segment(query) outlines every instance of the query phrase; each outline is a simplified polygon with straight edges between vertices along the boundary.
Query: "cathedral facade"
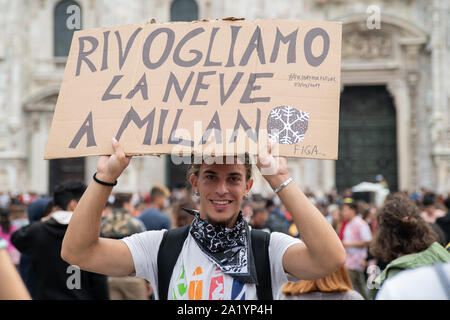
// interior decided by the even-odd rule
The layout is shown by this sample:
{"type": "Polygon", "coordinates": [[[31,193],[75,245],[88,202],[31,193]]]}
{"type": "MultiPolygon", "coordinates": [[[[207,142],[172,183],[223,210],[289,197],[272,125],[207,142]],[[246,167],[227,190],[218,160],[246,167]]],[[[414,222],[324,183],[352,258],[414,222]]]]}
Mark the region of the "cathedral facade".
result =
{"type": "MultiPolygon", "coordinates": [[[[243,17],[249,20],[274,18],[324,21],[341,21],[343,25],[342,47],[339,152],[339,160],[290,159],[289,166],[294,179],[303,189],[323,194],[335,189],[339,192],[362,181],[375,182],[376,175],[383,175],[391,190],[416,192],[422,187],[446,194],[450,189],[450,2],[443,0],[239,0],[127,0],[32,0],[0,0],[0,23],[3,31],[0,35],[0,191],[12,191],[49,193],[55,185],[66,179],[79,179],[89,182],[96,169],[96,157],[79,158],[62,160],[42,160],[63,74],[72,35],[75,30],[147,22],[154,18],[157,22],[186,21],[231,17],[243,17]]],[[[185,168],[173,165],[167,157],[133,157],[131,164],[120,178],[116,190],[147,192],[154,184],[165,184],[174,188],[185,181],[185,168]]],[[[269,186],[256,173],[254,191],[264,193],[270,191],[269,186]]]]}

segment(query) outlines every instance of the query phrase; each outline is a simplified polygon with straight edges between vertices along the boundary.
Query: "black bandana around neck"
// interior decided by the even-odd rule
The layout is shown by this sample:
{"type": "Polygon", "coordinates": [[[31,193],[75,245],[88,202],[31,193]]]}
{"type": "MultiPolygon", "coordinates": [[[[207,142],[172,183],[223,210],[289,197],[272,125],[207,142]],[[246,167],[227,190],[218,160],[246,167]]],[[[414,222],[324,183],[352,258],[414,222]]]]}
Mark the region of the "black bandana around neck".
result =
{"type": "Polygon", "coordinates": [[[212,261],[216,265],[226,274],[243,283],[253,283],[257,284],[256,269],[254,262],[252,250],[249,226],[242,216],[242,212],[239,213],[235,226],[230,229],[222,225],[213,225],[206,220],[201,218],[198,211],[182,208],[187,212],[195,216],[190,229],[190,233],[200,248],[212,261]]]}

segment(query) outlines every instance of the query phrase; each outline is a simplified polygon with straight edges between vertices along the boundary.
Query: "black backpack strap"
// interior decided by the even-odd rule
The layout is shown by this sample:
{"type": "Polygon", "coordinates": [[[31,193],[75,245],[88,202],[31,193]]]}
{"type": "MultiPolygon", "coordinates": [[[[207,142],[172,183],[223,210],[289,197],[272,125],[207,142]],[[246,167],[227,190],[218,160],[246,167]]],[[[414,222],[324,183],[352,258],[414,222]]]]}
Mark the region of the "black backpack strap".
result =
{"type": "Polygon", "coordinates": [[[167,300],[168,296],[168,290],[170,281],[175,265],[184,243],[189,233],[190,225],[188,225],[183,227],[169,230],[164,233],[159,249],[157,258],[158,274],[158,291],[160,300],[167,300]]]}
{"type": "Polygon", "coordinates": [[[268,250],[269,248],[270,237],[270,233],[260,230],[251,229],[251,242],[254,260],[255,260],[256,271],[257,273],[258,285],[256,286],[257,294],[259,300],[273,300],[271,277],[269,254],[268,250]]]}

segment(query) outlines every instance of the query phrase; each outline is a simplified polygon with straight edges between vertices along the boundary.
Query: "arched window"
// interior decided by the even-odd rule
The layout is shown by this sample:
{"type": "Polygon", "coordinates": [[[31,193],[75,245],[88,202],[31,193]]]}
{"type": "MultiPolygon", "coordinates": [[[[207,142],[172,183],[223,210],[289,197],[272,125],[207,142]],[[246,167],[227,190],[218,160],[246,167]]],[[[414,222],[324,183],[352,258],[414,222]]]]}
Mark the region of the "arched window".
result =
{"type": "Polygon", "coordinates": [[[63,57],[68,56],[71,43],[74,31],[78,30],[82,28],[81,9],[80,5],[76,1],[68,0],[63,0],[58,3],[55,7],[54,16],[54,57],[63,57]]]}
{"type": "Polygon", "coordinates": [[[171,5],[171,21],[189,21],[198,20],[198,6],[195,0],[174,0],[171,5]]]}

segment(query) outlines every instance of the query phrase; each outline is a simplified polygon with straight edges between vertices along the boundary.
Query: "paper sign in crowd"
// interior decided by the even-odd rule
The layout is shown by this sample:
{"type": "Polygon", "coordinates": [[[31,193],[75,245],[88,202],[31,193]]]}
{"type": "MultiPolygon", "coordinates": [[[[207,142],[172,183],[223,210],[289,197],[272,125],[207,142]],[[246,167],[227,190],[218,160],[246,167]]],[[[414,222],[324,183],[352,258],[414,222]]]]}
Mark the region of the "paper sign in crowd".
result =
{"type": "Polygon", "coordinates": [[[247,152],[255,155],[268,138],[275,143],[280,156],[328,159],[337,159],[338,145],[341,43],[342,24],[338,22],[319,22],[284,20],[218,20],[212,21],[182,22],[159,24],[132,25],[77,31],[74,35],[55,111],[45,154],[46,159],[112,154],[111,138],[116,137],[128,155],[145,154],[199,154],[232,155],[247,152]]]}

